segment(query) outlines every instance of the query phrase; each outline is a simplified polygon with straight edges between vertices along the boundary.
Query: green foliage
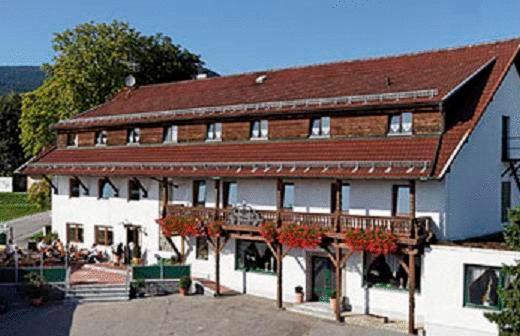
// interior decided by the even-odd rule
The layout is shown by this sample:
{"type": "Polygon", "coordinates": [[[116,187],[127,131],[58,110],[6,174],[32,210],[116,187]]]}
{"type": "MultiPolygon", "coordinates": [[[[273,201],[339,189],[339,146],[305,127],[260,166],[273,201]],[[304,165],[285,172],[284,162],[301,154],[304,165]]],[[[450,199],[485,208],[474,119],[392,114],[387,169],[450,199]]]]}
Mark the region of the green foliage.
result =
{"type": "Polygon", "coordinates": [[[160,35],[144,36],[124,22],[115,21],[109,24],[105,23],[97,24],[92,22],[83,24],[55,35],[53,42],[53,48],[56,54],[52,64],[43,65],[48,76],[43,85],[34,91],[24,96],[21,122],[22,134],[21,139],[24,150],[29,155],[35,155],[43,148],[51,144],[54,139],[50,126],[62,119],[66,119],[107,101],[123,87],[125,77],[131,73],[135,76],[139,85],[174,81],[192,78],[202,67],[203,63],[198,56],[173,43],[171,38],[160,35]]]}
{"type": "Polygon", "coordinates": [[[26,286],[26,292],[29,298],[33,299],[40,298],[46,298],[48,295],[48,285],[44,278],[35,272],[30,272],[25,276],[26,286]]]}
{"type": "MultiPolygon", "coordinates": [[[[504,265],[502,271],[506,278],[511,279],[511,282],[504,288],[499,290],[499,294],[502,304],[502,308],[500,312],[496,313],[488,313],[484,315],[499,326],[500,336],[507,336],[520,335],[520,260],[517,260],[515,265],[510,266],[504,265]]],[[[512,250],[520,251],[520,207],[510,210],[509,216],[510,220],[510,224],[505,228],[504,233],[506,243],[512,250]]]]}
{"type": "Polygon", "coordinates": [[[59,238],[58,234],[55,232],[50,232],[46,234],[45,235],[43,231],[38,231],[38,232],[32,235],[31,238],[32,240],[39,241],[42,239],[48,244],[49,244],[53,241],[59,238]]]}
{"type": "Polygon", "coordinates": [[[190,277],[188,276],[184,276],[180,279],[179,283],[179,287],[187,290],[188,289],[190,288],[192,282],[190,277]]]}
{"type": "Polygon", "coordinates": [[[39,66],[0,66],[0,96],[7,95],[14,92],[21,93],[31,91],[35,89],[42,84],[46,74],[41,70],[39,66]]]}
{"type": "Polygon", "coordinates": [[[50,209],[51,203],[51,193],[50,186],[48,182],[44,180],[35,183],[29,188],[28,195],[28,201],[40,210],[50,209]]]}
{"type": "Polygon", "coordinates": [[[13,171],[24,163],[24,158],[23,151],[19,141],[20,131],[18,124],[21,112],[21,96],[13,93],[13,94],[4,97],[0,97],[0,125],[2,125],[2,129],[0,133],[0,176],[12,176],[13,171]]]}

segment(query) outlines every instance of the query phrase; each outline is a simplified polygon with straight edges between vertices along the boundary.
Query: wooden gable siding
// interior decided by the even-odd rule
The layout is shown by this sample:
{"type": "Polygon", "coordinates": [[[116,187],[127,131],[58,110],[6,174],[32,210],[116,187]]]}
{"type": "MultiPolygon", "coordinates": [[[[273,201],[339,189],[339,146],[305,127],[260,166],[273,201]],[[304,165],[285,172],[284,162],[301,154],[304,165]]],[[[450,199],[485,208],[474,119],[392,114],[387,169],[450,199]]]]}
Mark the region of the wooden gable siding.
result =
{"type": "Polygon", "coordinates": [[[66,148],[67,146],[67,133],[59,133],[57,137],[57,147],[60,148],[66,148]]]}
{"type": "Polygon", "coordinates": [[[162,127],[149,127],[145,128],[141,128],[141,141],[139,141],[143,144],[158,144],[163,142],[163,133],[164,131],[162,127]]]}
{"type": "Polygon", "coordinates": [[[95,142],[95,132],[82,132],[78,133],[78,146],[81,147],[87,147],[94,146],[95,142]]]}
{"type": "Polygon", "coordinates": [[[443,118],[441,112],[428,112],[426,113],[414,113],[413,117],[414,131],[415,134],[427,134],[438,133],[442,132],[442,120],[443,118]]]}
{"type": "Polygon", "coordinates": [[[125,145],[127,141],[127,131],[128,130],[125,129],[121,130],[112,130],[108,131],[108,136],[107,143],[112,146],[115,145],[125,145]]]}
{"type": "Polygon", "coordinates": [[[377,136],[382,136],[386,135],[388,128],[388,115],[379,115],[375,116],[339,116],[331,117],[331,137],[354,137],[377,136]]]}
{"type": "Polygon", "coordinates": [[[300,119],[276,120],[269,120],[269,138],[274,140],[287,139],[298,139],[307,138],[309,135],[309,127],[310,123],[309,118],[304,118],[300,119]]]}
{"type": "Polygon", "coordinates": [[[242,141],[250,139],[250,122],[246,121],[241,121],[239,122],[227,122],[222,124],[222,135],[223,141],[242,141]]]}
{"type": "Polygon", "coordinates": [[[207,128],[206,124],[194,124],[190,125],[178,125],[178,142],[191,142],[204,141],[206,137],[206,132],[207,128]]]}

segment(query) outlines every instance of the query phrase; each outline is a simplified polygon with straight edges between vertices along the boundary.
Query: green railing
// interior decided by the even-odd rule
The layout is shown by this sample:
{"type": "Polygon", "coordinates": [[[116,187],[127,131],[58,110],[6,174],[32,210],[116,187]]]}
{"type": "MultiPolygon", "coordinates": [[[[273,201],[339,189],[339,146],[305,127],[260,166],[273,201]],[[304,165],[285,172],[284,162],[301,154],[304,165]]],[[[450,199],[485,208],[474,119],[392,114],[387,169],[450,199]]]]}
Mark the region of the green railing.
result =
{"type": "Polygon", "coordinates": [[[133,266],[132,272],[133,276],[132,275],[133,280],[152,280],[175,279],[179,279],[184,276],[191,276],[191,269],[189,265],[176,265],[172,266],[168,265],[157,265],[153,266],[133,266]]]}
{"type": "MultiPolygon", "coordinates": [[[[33,273],[42,274],[44,279],[49,283],[64,283],[66,280],[66,275],[67,271],[65,267],[45,267],[41,269],[37,267],[33,267],[29,268],[18,268],[18,282],[24,282],[26,274],[33,273]]],[[[0,268],[0,283],[16,283],[16,269],[12,267],[7,268],[0,268]]]]}

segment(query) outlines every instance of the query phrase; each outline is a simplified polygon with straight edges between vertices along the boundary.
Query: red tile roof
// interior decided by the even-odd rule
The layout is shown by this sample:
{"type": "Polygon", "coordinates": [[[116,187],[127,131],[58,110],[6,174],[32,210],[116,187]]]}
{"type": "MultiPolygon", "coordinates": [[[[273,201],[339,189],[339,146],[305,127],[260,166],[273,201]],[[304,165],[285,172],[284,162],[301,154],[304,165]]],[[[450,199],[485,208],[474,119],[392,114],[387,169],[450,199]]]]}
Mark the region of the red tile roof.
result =
{"type": "MultiPolygon", "coordinates": [[[[449,122],[439,144],[439,138],[410,137],[405,139],[387,138],[364,140],[279,142],[246,144],[192,145],[64,150],[55,150],[36,161],[41,164],[64,163],[106,163],[115,162],[138,163],[169,162],[173,163],[192,162],[216,162],[333,161],[376,161],[403,162],[409,160],[423,160],[435,165],[428,173],[435,177],[440,177],[450,163],[463,139],[470,134],[491,100],[517,54],[520,38],[507,41],[406,55],[320,65],[181,82],[140,87],[129,92],[124,90],[111,101],[84,113],[73,119],[79,122],[100,117],[126,116],[133,113],[152,114],[159,111],[240,104],[398,92],[437,89],[438,95],[415,99],[401,100],[414,103],[447,103],[442,99],[462,84],[475,88],[464,96],[464,104],[451,104],[445,111],[449,122]],[[466,83],[477,70],[481,70],[484,65],[488,65],[479,77],[466,83]],[[256,84],[254,79],[263,74],[268,75],[264,84],[256,84]],[[392,85],[387,86],[387,77],[392,85]]],[[[29,166],[24,173],[44,172],[42,166],[29,166]]],[[[382,101],[370,103],[379,106],[389,102],[382,101]]],[[[88,125],[97,124],[97,120],[90,120],[88,125]]],[[[46,172],[58,172],[57,168],[46,172]]]]}

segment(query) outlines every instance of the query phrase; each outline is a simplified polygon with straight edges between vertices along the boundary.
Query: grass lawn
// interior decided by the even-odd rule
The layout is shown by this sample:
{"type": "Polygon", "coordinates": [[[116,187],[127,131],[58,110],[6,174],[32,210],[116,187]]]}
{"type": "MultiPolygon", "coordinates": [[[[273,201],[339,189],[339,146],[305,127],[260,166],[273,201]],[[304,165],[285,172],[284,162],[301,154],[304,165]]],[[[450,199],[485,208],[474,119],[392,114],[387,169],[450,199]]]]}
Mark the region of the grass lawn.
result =
{"type": "Polygon", "coordinates": [[[41,211],[32,205],[28,202],[26,193],[0,193],[0,222],[2,222],[24,216],[36,213],[41,211]]]}

